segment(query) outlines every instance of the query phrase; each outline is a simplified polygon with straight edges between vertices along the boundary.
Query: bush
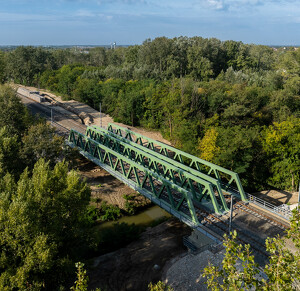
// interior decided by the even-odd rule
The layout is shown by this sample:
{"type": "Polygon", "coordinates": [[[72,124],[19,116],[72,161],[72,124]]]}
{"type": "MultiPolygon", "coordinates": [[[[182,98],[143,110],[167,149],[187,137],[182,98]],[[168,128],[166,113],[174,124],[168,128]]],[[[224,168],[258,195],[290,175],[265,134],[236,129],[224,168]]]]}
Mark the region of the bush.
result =
{"type": "Polygon", "coordinates": [[[127,194],[123,195],[123,197],[125,200],[125,211],[130,215],[134,215],[136,212],[138,207],[138,203],[135,200],[135,196],[133,195],[125,195],[127,194]]]}
{"type": "Polygon", "coordinates": [[[115,221],[122,216],[120,208],[114,205],[109,204],[105,201],[104,200],[101,204],[100,209],[101,215],[100,219],[103,221],[111,221],[109,220],[115,221]]]}
{"type": "Polygon", "coordinates": [[[101,217],[100,211],[99,208],[98,208],[94,206],[89,206],[87,212],[87,217],[88,221],[93,222],[100,219],[101,217]]]}

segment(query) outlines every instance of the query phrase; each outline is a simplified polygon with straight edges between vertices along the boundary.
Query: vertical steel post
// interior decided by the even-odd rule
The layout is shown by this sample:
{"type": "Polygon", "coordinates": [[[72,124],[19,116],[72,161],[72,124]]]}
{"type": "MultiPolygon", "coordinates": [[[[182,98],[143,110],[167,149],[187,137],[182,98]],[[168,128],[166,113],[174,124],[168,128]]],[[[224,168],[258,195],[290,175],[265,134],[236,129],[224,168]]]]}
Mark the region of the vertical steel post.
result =
{"type": "Polygon", "coordinates": [[[230,214],[229,229],[229,236],[231,236],[230,234],[232,227],[232,221],[233,207],[233,195],[231,195],[230,210],[230,214]]]}

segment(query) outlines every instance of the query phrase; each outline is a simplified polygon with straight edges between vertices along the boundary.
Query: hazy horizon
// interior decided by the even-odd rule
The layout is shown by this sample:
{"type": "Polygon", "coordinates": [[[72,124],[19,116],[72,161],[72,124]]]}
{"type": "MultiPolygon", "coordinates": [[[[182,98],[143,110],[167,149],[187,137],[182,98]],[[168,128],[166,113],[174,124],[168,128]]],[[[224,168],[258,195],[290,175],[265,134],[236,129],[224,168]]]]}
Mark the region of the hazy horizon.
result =
{"type": "Polygon", "coordinates": [[[66,45],[71,46],[92,44],[97,45],[110,45],[113,41],[120,45],[131,45],[140,44],[148,38],[153,39],[157,37],[164,36],[171,38],[183,35],[188,37],[199,36],[206,38],[217,38],[223,41],[230,40],[273,46],[298,46],[300,41],[300,7],[297,0],[207,0],[190,1],[168,0],[164,1],[152,0],[58,0],[51,1],[41,0],[12,0],[8,1],[0,0],[0,45],[11,46],[26,45],[51,46],[59,46],[66,45]]]}

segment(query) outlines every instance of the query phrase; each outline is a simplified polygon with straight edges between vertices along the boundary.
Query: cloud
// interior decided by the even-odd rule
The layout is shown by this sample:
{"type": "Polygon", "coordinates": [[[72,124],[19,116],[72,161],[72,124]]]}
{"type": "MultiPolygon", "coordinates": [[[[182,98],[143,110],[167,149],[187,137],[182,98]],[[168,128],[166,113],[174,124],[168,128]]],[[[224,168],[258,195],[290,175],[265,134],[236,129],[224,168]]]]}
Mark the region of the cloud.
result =
{"type": "Polygon", "coordinates": [[[208,4],[209,7],[214,9],[219,10],[225,9],[226,6],[223,0],[207,0],[208,4]]]}
{"type": "Polygon", "coordinates": [[[239,10],[253,8],[261,6],[266,6],[272,4],[277,4],[282,5],[290,3],[295,3],[298,1],[296,0],[200,0],[193,3],[199,6],[201,6],[205,8],[217,10],[239,10]]]}
{"type": "Polygon", "coordinates": [[[88,10],[82,9],[78,10],[76,13],[75,11],[75,16],[80,17],[86,17],[91,18],[89,17],[94,17],[96,16],[94,12],[88,10]]]}
{"type": "MultiPolygon", "coordinates": [[[[83,18],[87,19],[98,18],[109,20],[110,20],[114,17],[112,15],[108,15],[101,13],[97,13],[89,10],[81,9],[80,9],[73,14],[73,18],[83,18]]],[[[72,16],[71,17],[72,19],[72,16]]]]}

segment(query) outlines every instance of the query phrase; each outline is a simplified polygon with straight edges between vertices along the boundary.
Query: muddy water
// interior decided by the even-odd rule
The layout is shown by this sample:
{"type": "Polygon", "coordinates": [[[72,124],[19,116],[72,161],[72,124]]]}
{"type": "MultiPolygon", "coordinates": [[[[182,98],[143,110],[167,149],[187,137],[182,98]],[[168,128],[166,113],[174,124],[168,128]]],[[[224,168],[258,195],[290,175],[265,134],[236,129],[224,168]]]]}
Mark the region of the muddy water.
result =
{"type": "Polygon", "coordinates": [[[139,225],[149,225],[153,222],[162,218],[167,217],[165,218],[171,217],[171,215],[158,206],[152,206],[146,210],[135,215],[131,216],[125,216],[116,221],[110,221],[102,223],[99,226],[100,230],[102,228],[106,228],[111,227],[116,223],[123,223],[139,225]]]}

